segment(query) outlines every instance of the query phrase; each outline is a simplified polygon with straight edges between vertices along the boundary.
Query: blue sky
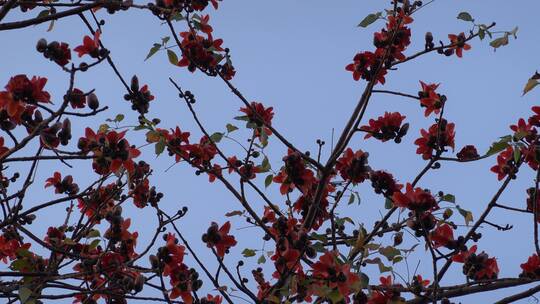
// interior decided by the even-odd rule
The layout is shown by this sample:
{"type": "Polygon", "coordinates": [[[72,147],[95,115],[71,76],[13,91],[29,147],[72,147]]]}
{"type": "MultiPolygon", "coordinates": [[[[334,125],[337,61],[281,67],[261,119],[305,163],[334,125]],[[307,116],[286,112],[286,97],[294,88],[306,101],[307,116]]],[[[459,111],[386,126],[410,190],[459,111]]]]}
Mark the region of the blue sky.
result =
{"type": "MultiPolygon", "coordinates": [[[[355,27],[367,14],[385,9],[388,1],[302,1],[282,0],[270,1],[224,0],[217,11],[210,10],[214,36],[224,39],[224,45],[230,48],[237,74],[233,82],[249,100],[258,101],[275,108],[274,125],[302,150],[316,151],[316,138],[331,142],[332,129],[338,135],[364,88],[364,82],[355,82],[345,68],[356,52],[373,49],[372,34],[383,26],[382,20],[365,29],[355,27]]],[[[422,49],[424,32],[431,31],[437,40],[447,41],[447,33],[468,32],[471,24],[456,19],[458,12],[467,11],[480,23],[497,22],[497,29],[507,31],[519,25],[518,39],[494,52],[486,40],[472,42],[472,50],[465,53],[463,59],[430,54],[408,63],[389,73],[384,89],[397,90],[413,94],[419,90],[419,80],[441,84],[438,90],[449,98],[445,111],[448,120],[456,123],[456,148],[475,143],[481,153],[498,137],[511,133],[507,125],[515,123],[519,117],[529,117],[531,105],[538,104],[539,91],[520,97],[527,78],[538,68],[540,48],[536,22],[540,1],[451,1],[437,0],[418,13],[412,26],[413,42],[406,55],[422,49]]],[[[141,83],[148,83],[156,98],[151,107],[150,117],[161,117],[163,127],[179,126],[191,131],[197,139],[200,135],[187,109],[167,79],[171,76],[197,96],[196,110],[211,131],[221,131],[237,114],[241,104],[220,81],[170,65],[163,51],[147,61],[143,61],[152,44],[169,35],[168,28],[146,12],[131,10],[110,16],[101,10],[97,16],[106,20],[102,39],[125,78],[138,74],[141,83]]],[[[166,195],[161,206],[170,212],[186,204],[191,209],[180,225],[196,249],[211,265],[216,264],[199,238],[211,221],[223,222],[225,212],[240,209],[239,203],[218,183],[209,185],[205,176],[196,177],[186,164],[177,165],[164,172],[173,163],[165,154],[156,159],[152,155],[153,147],[143,148],[143,158],[153,164],[156,175],[150,180],[166,195]]],[[[2,50],[0,83],[6,83],[11,75],[22,74],[48,76],[47,90],[58,100],[67,87],[67,75],[33,49],[40,37],[68,42],[72,47],[79,45],[87,29],[76,16],[56,22],[53,32],[46,32],[47,24],[3,33],[4,44],[2,50]]],[[[376,117],[387,111],[400,111],[412,126],[401,145],[354,138],[351,148],[370,152],[370,163],[373,168],[390,170],[401,182],[411,181],[425,163],[415,152],[413,142],[419,135],[419,129],[429,127],[433,122],[414,101],[388,95],[374,95],[365,117],[376,117]]],[[[443,163],[442,169],[431,172],[419,183],[421,187],[455,194],[459,204],[476,215],[483,209],[500,184],[489,170],[496,161],[493,157],[476,163],[458,164],[443,163]]],[[[519,265],[533,252],[531,216],[504,212],[496,210],[490,218],[493,222],[515,225],[511,232],[498,232],[486,226],[479,248],[498,258],[502,277],[516,276],[520,272],[519,265]]],[[[102,65],[78,77],[76,86],[84,90],[95,89],[102,103],[110,106],[111,110],[94,118],[74,121],[74,139],[81,135],[83,126],[97,127],[106,119],[121,113],[126,113],[126,124],[136,123],[136,114],[130,112],[130,105],[122,99],[123,89],[108,65],[102,65]]],[[[362,201],[360,207],[341,211],[355,220],[373,223],[383,211],[383,199],[374,195],[368,185],[358,187],[362,201]]],[[[531,169],[524,168],[500,201],[517,208],[525,206],[525,189],[533,185],[531,169]]],[[[44,180],[56,170],[73,175],[82,187],[96,177],[88,164],[80,163],[73,169],[59,168],[57,164],[41,162],[36,181],[44,180]]],[[[239,244],[229,258],[233,266],[243,248],[261,248],[264,244],[255,237],[259,235],[242,220],[232,219],[239,244]]],[[[141,243],[154,232],[154,219],[151,210],[129,209],[134,225],[141,233],[141,243]]],[[[43,231],[63,218],[63,205],[56,210],[39,213],[37,224],[43,231]]],[[[275,140],[268,149],[274,169],[278,169],[286,149],[275,140]]],[[[463,298],[463,303],[488,302],[504,297],[509,290],[463,298]]],[[[464,282],[459,266],[453,266],[447,282],[464,282]]],[[[420,272],[430,277],[430,263],[421,252],[415,260],[421,259],[420,272]]],[[[28,203],[44,197],[39,183],[33,187],[28,203]]],[[[272,186],[265,192],[277,202],[282,202],[277,186],[272,186]]],[[[130,142],[144,144],[143,133],[129,134],[130,142]]],[[[7,21],[38,14],[35,9],[30,14],[10,13],[7,21]]],[[[225,142],[226,151],[238,153],[238,147],[225,142]]],[[[254,199],[255,205],[261,211],[263,203],[254,199]]],[[[322,158],[329,156],[326,148],[322,158]]],[[[373,270],[372,281],[378,277],[373,270]]],[[[239,133],[240,139],[248,133],[239,133]]]]}

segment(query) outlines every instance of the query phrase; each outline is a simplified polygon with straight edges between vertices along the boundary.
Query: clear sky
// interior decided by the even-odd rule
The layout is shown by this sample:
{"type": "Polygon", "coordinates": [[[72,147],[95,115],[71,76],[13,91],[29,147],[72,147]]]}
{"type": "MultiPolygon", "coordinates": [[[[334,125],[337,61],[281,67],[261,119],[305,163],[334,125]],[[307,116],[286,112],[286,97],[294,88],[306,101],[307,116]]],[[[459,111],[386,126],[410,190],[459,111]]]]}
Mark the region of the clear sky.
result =
{"type": "MultiPolygon", "coordinates": [[[[372,34],[384,25],[380,20],[365,30],[356,26],[367,14],[385,9],[390,1],[359,0],[321,1],[276,0],[271,1],[223,0],[218,11],[209,10],[215,37],[224,38],[224,46],[230,48],[237,75],[232,81],[248,99],[262,102],[275,108],[274,125],[302,150],[316,151],[316,138],[331,142],[332,129],[338,135],[359,98],[365,83],[353,81],[351,74],[344,69],[357,51],[372,50],[372,34]]],[[[497,22],[497,29],[507,31],[519,25],[518,39],[494,52],[486,40],[472,42],[472,50],[465,52],[462,59],[431,54],[400,66],[389,74],[384,88],[416,94],[420,81],[441,83],[439,91],[448,97],[445,113],[448,120],[456,123],[456,150],[467,144],[474,144],[484,153],[497,137],[510,134],[509,125],[530,114],[530,107],[539,103],[540,91],[534,91],[521,98],[522,87],[539,66],[540,43],[537,20],[540,1],[491,1],[437,0],[418,13],[412,26],[413,42],[406,54],[422,49],[425,31],[431,31],[437,40],[447,41],[447,33],[468,32],[471,24],[455,19],[459,12],[467,11],[480,23],[497,22]]],[[[219,131],[238,114],[240,103],[220,81],[170,65],[164,52],[143,61],[152,44],[169,35],[168,28],[146,12],[132,10],[111,15],[101,10],[97,16],[106,20],[102,39],[126,79],[137,73],[141,83],[148,83],[156,99],[152,103],[150,117],[161,117],[163,127],[177,126],[193,132],[195,139],[200,136],[187,109],[167,79],[171,76],[197,96],[196,108],[209,130],[219,131]]],[[[176,165],[164,172],[174,162],[164,154],[155,160],[152,147],[143,148],[143,159],[154,165],[155,175],[150,181],[166,194],[161,206],[170,212],[186,204],[191,210],[180,225],[196,249],[212,266],[216,263],[199,238],[211,221],[224,222],[224,212],[240,209],[239,203],[218,183],[208,185],[206,176],[196,177],[186,164],[176,165]]],[[[46,32],[48,24],[3,33],[0,84],[6,84],[10,76],[21,73],[49,77],[47,89],[58,103],[67,86],[67,75],[34,50],[38,38],[66,41],[73,47],[81,43],[86,27],[76,16],[56,22],[53,32],[46,32]]],[[[376,117],[387,111],[398,111],[407,116],[412,128],[401,144],[383,143],[355,138],[350,147],[370,152],[370,163],[373,168],[390,170],[402,183],[412,180],[425,163],[415,152],[413,142],[419,135],[419,129],[430,127],[433,118],[425,118],[417,102],[392,96],[374,95],[365,117],[376,117]]],[[[463,164],[443,163],[442,169],[428,173],[419,186],[455,194],[458,204],[478,215],[498,188],[499,182],[489,169],[495,162],[495,156],[479,162],[463,164]]],[[[489,220],[497,223],[515,225],[510,232],[499,232],[485,226],[479,248],[498,258],[502,277],[516,277],[520,271],[519,265],[534,251],[532,237],[532,216],[495,211],[489,220]]],[[[90,119],[73,121],[75,140],[81,135],[84,126],[96,128],[106,119],[121,113],[126,113],[126,124],[135,124],[137,116],[123,99],[123,88],[108,66],[104,64],[78,77],[76,86],[84,90],[95,89],[102,103],[110,106],[112,110],[90,119]]],[[[374,222],[383,210],[383,199],[374,195],[366,184],[358,188],[362,201],[360,207],[342,211],[356,221],[374,222]]],[[[51,163],[41,162],[36,181],[43,181],[56,170],[73,175],[82,188],[96,177],[88,163],[79,163],[72,169],[51,163]]],[[[244,248],[262,248],[262,240],[252,237],[259,235],[243,221],[233,218],[234,231],[239,242],[228,258],[233,266],[244,248]]],[[[500,200],[505,204],[521,208],[525,206],[525,189],[533,185],[531,169],[523,168],[518,181],[512,183],[500,200]]],[[[155,222],[152,211],[132,208],[127,211],[133,218],[133,225],[141,234],[141,245],[154,232],[155,222]]],[[[46,226],[62,224],[64,205],[38,215],[37,225],[45,232],[46,226]]],[[[463,298],[462,303],[488,303],[503,297],[511,291],[507,290],[463,298]]],[[[278,169],[286,149],[275,140],[269,147],[273,168],[278,169]]],[[[454,265],[445,282],[464,282],[459,265],[454,265]]],[[[31,191],[28,202],[37,202],[45,196],[39,182],[31,191]]],[[[431,279],[431,260],[423,259],[418,271],[431,279]]],[[[282,202],[277,186],[273,185],[266,192],[277,202],[282,202]]],[[[134,144],[144,144],[143,133],[128,135],[134,144]]],[[[22,18],[20,13],[11,13],[6,20],[22,18]]],[[[227,144],[231,153],[239,152],[235,146],[227,144]]],[[[371,278],[374,283],[378,275],[374,269],[371,278]]],[[[35,10],[24,17],[35,16],[39,10],[35,10]]],[[[258,211],[264,204],[255,200],[258,211]]],[[[412,264],[426,255],[420,254],[412,264]]]]}

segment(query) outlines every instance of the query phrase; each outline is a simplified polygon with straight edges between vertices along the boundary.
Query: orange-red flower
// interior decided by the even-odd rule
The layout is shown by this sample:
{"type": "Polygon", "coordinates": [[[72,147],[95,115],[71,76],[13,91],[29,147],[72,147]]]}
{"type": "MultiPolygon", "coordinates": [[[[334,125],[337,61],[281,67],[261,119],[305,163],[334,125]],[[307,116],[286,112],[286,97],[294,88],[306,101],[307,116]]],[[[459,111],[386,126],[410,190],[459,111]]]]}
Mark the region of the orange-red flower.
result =
{"type": "Polygon", "coordinates": [[[83,44],[78,46],[74,49],[78,54],[79,57],[81,57],[86,54],[87,54],[93,58],[95,58],[99,57],[100,38],[100,34],[101,34],[100,30],[96,30],[94,34],[94,37],[92,38],[89,36],[85,36],[83,39],[83,44]]]}
{"type": "Polygon", "coordinates": [[[448,37],[453,45],[449,49],[454,49],[457,56],[461,58],[463,53],[463,50],[470,50],[471,46],[465,42],[466,40],[465,34],[463,32],[458,35],[453,34],[449,34],[448,37]]]}
{"type": "Polygon", "coordinates": [[[436,150],[441,152],[444,151],[445,147],[451,147],[453,150],[455,145],[454,141],[455,133],[454,129],[455,125],[454,123],[447,123],[446,119],[441,119],[440,123],[436,123],[431,126],[427,131],[421,128],[421,137],[415,140],[414,144],[418,145],[416,153],[421,154],[423,159],[429,159],[433,156],[433,151],[436,150]]]}
{"type": "Polygon", "coordinates": [[[448,224],[443,224],[438,227],[431,233],[430,238],[433,243],[433,248],[437,248],[449,245],[450,243],[454,241],[453,230],[448,224]]]}
{"type": "Polygon", "coordinates": [[[327,285],[329,288],[338,290],[340,295],[347,298],[351,292],[355,290],[356,283],[360,281],[359,276],[351,271],[350,264],[338,262],[338,253],[328,251],[319,258],[319,261],[312,265],[314,279],[318,280],[320,285],[327,285]]]}
{"type": "Polygon", "coordinates": [[[413,186],[409,183],[406,184],[406,193],[399,192],[395,192],[392,197],[395,205],[398,207],[407,208],[411,210],[420,212],[424,211],[433,210],[438,208],[437,202],[430,192],[428,192],[418,187],[413,189],[413,186]]]}
{"type": "Polygon", "coordinates": [[[206,232],[203,236],[203,239],[206,243],[208,248],[215,247],[217,255],[222,258],[229,249],[237,244],[234,236],[228,235],[232,224],[228,221],[219,228],[217,223],[213,222],[206,232]]]}

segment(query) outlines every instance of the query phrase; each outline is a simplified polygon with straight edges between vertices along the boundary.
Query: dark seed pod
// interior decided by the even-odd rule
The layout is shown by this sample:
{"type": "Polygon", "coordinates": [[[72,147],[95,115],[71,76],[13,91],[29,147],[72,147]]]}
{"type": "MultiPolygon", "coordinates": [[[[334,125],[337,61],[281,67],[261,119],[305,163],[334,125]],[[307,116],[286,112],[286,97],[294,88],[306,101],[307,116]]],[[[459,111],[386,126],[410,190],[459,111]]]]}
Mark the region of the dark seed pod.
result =
{"type": "Polygon", "coordinates": [[[95,110],[99,108],[99,101],[97,97],[94,93],[92,93],[88,95],[87,100],[88,105],[90,109],[95,110]]]}
{"type": "Polygon", "coordinates": [[[42,38],[40,39],[39,39],[36,45],[36,48],[38,52],[43,53],[47,48],[47,40],[43,38],[42,38]]]}

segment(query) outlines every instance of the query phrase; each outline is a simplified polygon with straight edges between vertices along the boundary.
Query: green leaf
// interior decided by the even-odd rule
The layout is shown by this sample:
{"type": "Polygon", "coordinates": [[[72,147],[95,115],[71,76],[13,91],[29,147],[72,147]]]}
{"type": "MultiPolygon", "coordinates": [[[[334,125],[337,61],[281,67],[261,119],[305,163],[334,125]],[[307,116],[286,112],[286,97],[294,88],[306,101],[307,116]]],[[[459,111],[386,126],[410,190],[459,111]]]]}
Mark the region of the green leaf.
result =
{"type": "Polygon", "coordinates": [[[162,139],[161,139],[156,143],[155,148],[155,152],[156,156],[158,156],[164,152],[166,145],[165,141],[162,139]]]}
{"type": "Polygon", "coordinates": [[[361,287],[363,288],[367,288],[369,285],[369,278],[366,274],[362,272],[361,274],[360,272],[360,277],[361,287]]]}
{"type": "Polygon", "coordinates": [[[513,156],[515,164],[516,163],[518,163],[521,156],[521,153],[519,149],[515,149],[513,152],[513,156]]]}
{"type": "Polygon", "coordinates": [[[16,271],[20,271],[24,269],[29,266],[29,264],[28,259],[18,259],[14,261],[13,261],[10,266],[11,269],[16,271]]]}
{"type": "Polygon", "coordinates": [[[49,32],[53,30],[55,22],[54,18],[53,21],[52,19],[47,30],[47,32],[49,32]]]}
{"type": "Polygon", "coordinates": [[[381,12],[376,12],[378,13],[373,13],[368,15],[360,22],[358,26],[361,27],[365,28],[376,21],[380,18],[382,14],[381,12]]]}
{"type": "Polygon", "coordinates": [[[489,149],[486,153],[486,157],[491,155],[496,154],[504,150],[509,146],[509,143],[512,139],[512,135],[509,135],[501,137],[499,141],[495,142],[491,145],[489,149]]]}
{"type": "Polygon", "coordinates": [[[43,10],[35,17],[38,18],[39,18],[47,16],[50,14],[50,11],[47,9],[43,10]]]}
{"type": "Polygon", "coordinates": [[[238,127],[235,126],[231,124],[227,124],[226,127],[228,133],[230,133],[236,130],[238,130],[238,127]]]}
{"type": "Polygon", "coordinates": [[[394,268],[387,266],[386,267],[379,257],[372,259],[366,259],[365,262],[369,264],[377,264],[380,272],[382,273],[390,271],[394,268]]]}
{"type": "Polygon", "coordinates": [[[397,256],[393,258],[392,263],[392,264],[396,264],[402,261],[403,259],[403,257],[401,256],[397,256]]]}
{"type": "Polygon", "coordinates": [[[450,202],[455,204],[456,200],[455,201],[455,196],[451,194],[446,194],[440,199],[443,201],[450,202]]]}
{"type": "Polygon", "coordinates": [[[171,16],[171,19],[175,21],[181,21],[185,19],[185,17],[180,13],[182,12],[179,12],[175,13],[175,14],[171,16]]]}
{"type": "Polygon", "coordinates": [[[155,54],[161,47],[161,45],[157,43],[154,43],[152,48],[149,51],[145,59],[143,60],[145,61],[147,60],[155,54]]]}
{"type": "Polygon", "coordinates": [[[265,258],[264,254],[260,256],[257,261],[258,264],[264,264],[266,261],[266,256],[265,258]]]}
{"type": "Polygon", "coordinates": [[[249,117],[247,116],[237,116],[233,118],[236,120],[245,121],[249,121],[249,117]]]}
{"type": "Polygon", "coordinates": [[[393,203],[391,199],[387,198],[386,197],[385,204],[385,209],[391,209],[393,207],[393,203]]]}
{"type": "Polygon", "coordinates": [[[117,114],[114,119],[106,119],[107,122],[120,122],[126,117],[122,114],[117,114]]]}
{"type": "Polygon", "coordinates": [[[164,45],[170,40],[170,36],[165,36],[167,37],[164,37],[160,40],[162,40],[162,45],[164,45]]]}
{"type": "Polygon", "coordinates": [[[472,213],[473,212],[460,208],[458,205],[457,208],[459,212],[464,218],[466,225],[468,226],[470,222],[474,221],[472,213]]]}
{"type": "Polygon", "coordinates": [[[98,132],[103,132],[103,133],[107,131],[110,128],[108,124],[101,124],[98,130],[98,132]]]}
{"type": "Polygon", "coordinates": [[[340,293],[338,289],[334,289],[326,296],[331,302],[329,303],[338,303],[343,299],[343,295],[340,293]]]}
{"type": "Polygon", "coordinates": [[[524,96],[526,94],[538,85],[540,84],[540,82],[535,79],[531,78],[530,78],[526,84],[523,90],[523,92],[522,96],[524,96]]]}
{"type": "Polygon", "coordinates": [[[354,195],[350,195],[348,202],[348,206],[349,205],[353,204],[355,200],[355,196],[354,195]]]}
{"type": "Polygon", "coordinates": [[[486,31],[485,30],[481,28],[480,30],[479,28],[478,35],[481,41],[482,40],[485,38],[486,31]]]}
{"type": "Polygon", "coordinates": [[[20,286],[19,291],[19,298],[21,303],[23,304],[28,303],[28,301],[30,298],[32,294],[32,290],[29,289],[29,288],[22,286],[20,286]]]}
{"type": "Polygon", "coordinates": [[[92,241],[89,246],[89,249],[93,249],[97,248],[98,244],[99,246],[100,240],[101,239],[96,239],[92,241]]]}
{"type": "Polygon", "coordinates": [[[457,19],[458,19],[469,22],[474,22],[474,18],[467,12],[462,12],[458,14],[457,19]]]}
{"type": "Polygon", "coordinates": [[[260,172],[268,172],[271,168],[271,166],[267,157],[265,156],[262,162],[260,167],[258,168],[262,171],[260,172]]]}
{"type": "Polygon", "coordinates": [[[246,248],[242,251],[242,255],[247,258],[248,257],[252,257],[256,255],[256,251],[255,250],[246,248]]]}
{"type": "Polygon", "coordinates": [[[225,214],[226,217],[238,216],[243,214],[243,212],[242,211],[236,210],[237,211],[232,211],[225,214]]]}
{"type": "Polygon", "coordinates": [[[508,35],[509,37],[508,33],[502,37],[495,39],[494,40],[490,42],[490,46],[491,46],[495,49],[496,49],[502,46],[508,45],[509,42],[508,35]]]}
{"type": "Polygon", "coordinates": [[[86,238],[91,238],[100,237],[100,231],[96,229],[92,229],[88,234],[87,232],[86,238]]]}
{"type": "Polygon", "coordinates": [[[213,133],[210,137],[211,140],[215,143],[219,143],[223,137],[224,135],[223,133],[217,132],[215,133],[213,133]]]}
{"type": "Polygon", "coordinates": [[[327,240],[327,236],[324,234],[311,233],[313,234],[309,235],[314,239],[322,242],[326,242],[327,240]]]}
{"type": "Polygon", "coordinates": [[[264,183],[266,188],[270,186],[272,182],[274,176],[272,175],[274,174],[269,174],[271,175],[266,176],[264,183]]]}
{"type": "Polygon", "coordinates": [[[176,66],[178,63],[178,58],[175,52],[169,49],[168,48],[167,53],[169,61],[171,64],[176,66]]]}
{"type": "Polygon", "coordinates": [[[389,260],[387,261],[392,261],[396,256],[400,255],[400,251],[397,249],[391,246],[386,246],[388,247],[383,247],[379,248],[379,253],[386,257],[389,260]]]}

